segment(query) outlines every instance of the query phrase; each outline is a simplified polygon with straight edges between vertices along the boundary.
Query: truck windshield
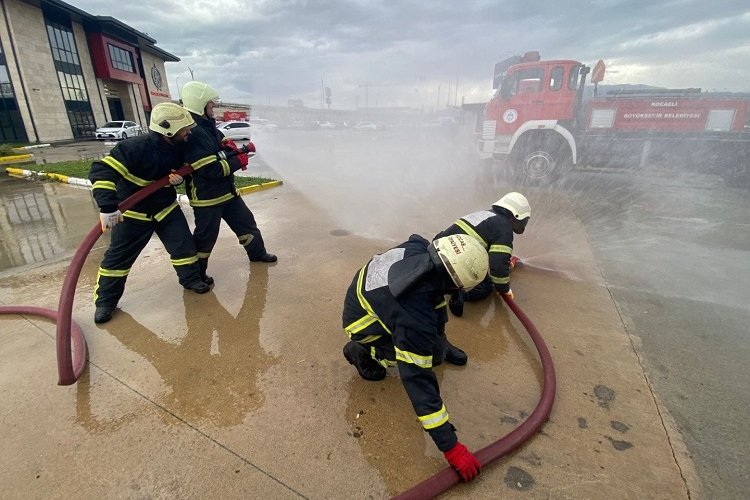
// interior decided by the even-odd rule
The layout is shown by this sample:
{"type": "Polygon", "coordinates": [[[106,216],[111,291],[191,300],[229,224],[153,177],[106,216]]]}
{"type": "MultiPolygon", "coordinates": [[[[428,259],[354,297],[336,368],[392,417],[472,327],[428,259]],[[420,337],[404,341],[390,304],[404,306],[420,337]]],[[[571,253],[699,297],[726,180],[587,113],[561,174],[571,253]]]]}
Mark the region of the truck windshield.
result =
{"type": "Polygon", "coordinates": [[[501,96],[505,101],[518,94],[524,94],[541,92],[543,88],[543,82],[544,72],[543,68],[528,68],[517,71],[506,76],[502,83],[501,90],[501,96]]]}

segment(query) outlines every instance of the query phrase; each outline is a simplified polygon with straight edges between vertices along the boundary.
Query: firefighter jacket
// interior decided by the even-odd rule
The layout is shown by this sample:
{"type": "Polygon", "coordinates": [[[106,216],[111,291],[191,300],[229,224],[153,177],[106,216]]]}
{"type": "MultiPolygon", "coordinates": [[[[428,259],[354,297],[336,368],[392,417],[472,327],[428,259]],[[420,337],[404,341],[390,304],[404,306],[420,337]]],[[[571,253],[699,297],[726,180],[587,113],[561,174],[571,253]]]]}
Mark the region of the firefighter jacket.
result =
{"type": "Polygon", "coordinates": [[[217,155],[222,149],[221,142],[224,136],[216,127],[215,120],[191,113],[197,125],[192,130],[184,149],[184,160],[193,166],[193,174],[186,178],[186,189],[191,207],[213,206],[222,204],[237,196],[233,173],[242,167],[238,158],[234,157],[223,159],[217,155]]]}
{"type": "Polygon", "coordinates": [[[493,206],[493,209],[475,212],[461,218],[445,230],[436,235],[435,239],[456,234],[466,234],[478,240],[489,253],[489,276],[496,289],[500,293],[507,293],[510,288],[510,258],[512,254],[513,238],[512,224],[507,215],[497,210],[493,206]]]}
{"type": "Polygon", "coordinates": [[[354,323],[361,325],[360,331],[376,321],[391,338],[395,352],[395,358],[401,380],[419,420],[441,451],[447,451],[456,444],[457,438],[441,396],[436,376],[432,369],[434,345],[444,336],[445,318],[442,309],[436,308],[444,302],[444,296],[448,291],[449,277],[443,268],[436,265],[428,250],[430,242],[418,235],[412,235],[408,241],[371,259],[354,278],[345,302],[344,318],[361,318],[353,323],[345,320],[344,328],[351,333],[354,323]]]}
{"type": "MultiPolygon", "coordinates": [[[[92,192],[101,213],[110,213],[117,210],[118,204],[142,188],[165,176],[182,165],[182,159],[176,147],[163,141],[159,134],[152,132],[146,135],[138,136],[119,142],[104,159],[94,161],[89,171],[89,179],[92,184],[92,192]]],[[[123,216],[142,220],[161,219],[177,206],[175,188],[168,184],[124,212],[123,216]]]]}

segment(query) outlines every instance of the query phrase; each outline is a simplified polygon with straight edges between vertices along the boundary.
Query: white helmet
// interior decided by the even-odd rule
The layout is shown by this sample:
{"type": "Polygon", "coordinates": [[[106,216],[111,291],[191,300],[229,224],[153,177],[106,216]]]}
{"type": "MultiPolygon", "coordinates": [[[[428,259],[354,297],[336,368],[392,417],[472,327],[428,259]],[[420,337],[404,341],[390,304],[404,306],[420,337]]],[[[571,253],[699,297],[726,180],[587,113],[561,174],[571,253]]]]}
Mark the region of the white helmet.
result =
{"type": "Polygon", "coordinates": [[[183,87],[181,93],[181,97],[184,107],[189,111],[198,115],[203,115],[207,103],[216,99],[219,97],[218,93],[211,87],[207,84],[197,81],[189,81],[183,87]]]}
{"type": "Polygon", "coordinates": [[[181,106],[173,103],[159,103],[152,110],[150,118],[149,129],[167,137],[174,137],[178,132],[186,127],[193,127],[195,123],[190,113],[181,106]]]}
{"type": "Polygon", "coordinates": [[[493,204],[493,206],[504,208],[510,212],[517,221],[521,221],[530,218],[531,212],[529,203],[526,197],[520,193],[516,192],[510,192],[493,204]]]}
{"type": "Polygon", "coordinates": [[[487,252],[480,242],[467,235],[453,235],[436,239],[433,243],[436,252],[456,286],[467,290],[472,288],[485,279],[489,269],[489,260],[487,252]]]}

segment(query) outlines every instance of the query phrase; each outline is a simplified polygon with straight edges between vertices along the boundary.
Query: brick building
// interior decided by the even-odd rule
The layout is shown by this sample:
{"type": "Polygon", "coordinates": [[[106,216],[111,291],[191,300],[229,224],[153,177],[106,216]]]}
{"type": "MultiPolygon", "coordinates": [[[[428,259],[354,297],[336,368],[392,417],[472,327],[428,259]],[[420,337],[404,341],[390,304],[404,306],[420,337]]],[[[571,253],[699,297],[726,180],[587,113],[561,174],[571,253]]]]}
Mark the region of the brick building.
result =
{"type": "Polygon", "coordinates": [[[111,17],[92,15],[60,0],[0,0],[0,142],[48,142],[92,138],[96,128],[111,120],[131,120],[146,128],[151,108],[160,102],[171,101],[164,63],[180,61],[177,57],[157,47],[155,39],[111,17]]]}

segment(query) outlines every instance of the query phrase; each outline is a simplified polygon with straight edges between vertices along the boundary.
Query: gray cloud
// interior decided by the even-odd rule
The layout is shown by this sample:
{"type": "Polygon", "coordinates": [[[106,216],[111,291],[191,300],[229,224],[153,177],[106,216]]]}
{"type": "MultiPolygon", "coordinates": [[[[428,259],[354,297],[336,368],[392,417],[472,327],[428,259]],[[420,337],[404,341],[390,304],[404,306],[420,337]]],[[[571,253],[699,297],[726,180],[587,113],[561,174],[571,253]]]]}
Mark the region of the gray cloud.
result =
{"type": "Polygon", "coordinates": [[[498,60],[530,50],[539,50],[544,58],[577,59],[591,65],[602,57],[610,70],[603,83],[640,83],[668,86],[750,91],[750,8],[745,1],[713,1],[675,0],[666,2],[601,0],[562,2],[549,0],[497,2],[477,0],[420,2],[354,1],[242,1],[166,0],[156,3],[140,0],[109,4],[106,8],[97,0],[78,0],[74,5],[93,14],[110,15],[156,38],[160,47],[179,56],[183,61],[166,65],[171,89],[177,95],[176,82],[189,80],[188,66],[197,77],[215,86],[225,101],[283,104],[290,98],[303,98],[310,107],[318,104],[322,79],[333,91],[334,107],[349,108],[365,105],[365,83],[370,106],[412,105],[426,107],[435,106],[439,88],[442,103],[447,102],[449,86],[453,97],[458,78],[458,101],[465,95],[467,102],[485,101],[490,94],[492,68],[498,60]]]}

